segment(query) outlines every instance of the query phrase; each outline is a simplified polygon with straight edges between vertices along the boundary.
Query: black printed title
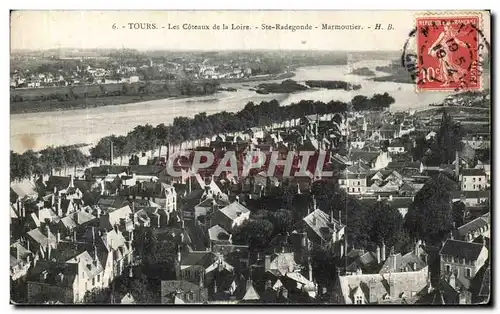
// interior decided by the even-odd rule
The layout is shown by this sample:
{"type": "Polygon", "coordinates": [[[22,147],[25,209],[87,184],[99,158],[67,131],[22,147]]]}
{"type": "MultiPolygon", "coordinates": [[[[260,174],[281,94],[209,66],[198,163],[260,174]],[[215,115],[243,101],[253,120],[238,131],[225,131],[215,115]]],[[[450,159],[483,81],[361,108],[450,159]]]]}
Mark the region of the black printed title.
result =
{"type": "Polygon", "coordinates": [[[185,31],[208,31],[212,30],[219,31],[250,31],[254,30],[273,31],[289,31],[293,32],[298,31],[307,31],[319,29],[319,30],[338,31],[362,30],[366,29],[371,30],[394,30],[394,27],[390,24],[374,23],[370,25],[342,24],[334,24],[322,23],[317,25],[305,24],[268,24],[250,25],[237,23],[219,24],[214,24],[210,25],[206,24],[190,24],[192,23],[175,24],[169,23],[163,24],[144,22],[131,22],[121,25],[116,23],[112,24],[112,29],[117,30],[121,29],[130,30],[162,30],[185,31]]]}

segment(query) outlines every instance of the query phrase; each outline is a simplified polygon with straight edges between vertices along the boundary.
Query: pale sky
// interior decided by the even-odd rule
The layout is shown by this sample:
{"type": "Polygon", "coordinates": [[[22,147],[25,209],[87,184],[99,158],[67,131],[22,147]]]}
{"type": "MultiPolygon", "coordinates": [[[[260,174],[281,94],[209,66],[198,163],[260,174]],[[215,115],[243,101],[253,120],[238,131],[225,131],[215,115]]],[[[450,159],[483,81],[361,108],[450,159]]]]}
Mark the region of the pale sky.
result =
{"type": "MultiPolygon", "coordinates": [[[[90,48],[130,48],[144,50],[158,49],[163,50],[251,50],[255,49],[312,50],[401,50],[410,32],[415,26],[416,11],[16,11],[11,14],[11,49],[90,48]],[[182,30],[183,23],[199,25],[204,23],[211,28],[215,24],[244,24],[252,27],[250,31],[226,30],[182,30]],[[301,31],[279,30],[260,30],[262,23],[275,25],[276,23],[297,25],[312,24],[312,30],[301,31]],[[363,30],[321,30],[323,23],[341,25],[360,25],[363,30]],[[130,30],[126,23],[157,23],[159,30],[130,30]],[[391,23],[394,30],[373,30],[378,22],[385,28],[391,23]],[[181,30],[168,30],[168,23],[181,26],[181,30]],[[119,29],[112,30],[114,22],[119,29]]],[[[483,13],[483,28],[489,41],[489,15],[483,13]]]]}

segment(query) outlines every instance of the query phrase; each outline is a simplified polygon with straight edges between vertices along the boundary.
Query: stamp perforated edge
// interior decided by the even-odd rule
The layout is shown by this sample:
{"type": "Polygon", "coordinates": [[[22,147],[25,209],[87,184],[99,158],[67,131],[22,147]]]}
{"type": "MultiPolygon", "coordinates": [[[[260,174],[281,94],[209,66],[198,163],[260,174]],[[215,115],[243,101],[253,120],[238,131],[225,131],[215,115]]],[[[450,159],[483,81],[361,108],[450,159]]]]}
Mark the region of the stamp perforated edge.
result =
{"type": "MultiPolygon", "coordinates": [[[[486,10],[480,11],[470,11],[466,10],[462,11],[450,11],[445,10],[441,11],[426,11],[418,12],[413,15],[415,34],[415,46],[416,44],[416,36],[418,36],[417,20],[418,18],[435,17],[444,17],[448,18],[470,16],[478,18],[479,25],[477,30],[480,31],[484,29],[484,23],[483,14],[488,14],[486,15],[491,16],[491,12],[486,10]]],[[[433,88],[419,89],[418,85],[415,81],[415,86],[414,90],[416,93],[437,92],[445,93],[456,92],[456,89],[431,89],[433,88]]],[[[478,91],[484,91],[484,73],[482,65],[479,77],[479,86],[478,91]]],[[[478,42],[482,40],[486,41],[486,38],[479,32],[478,42]]],[[[418,46],[416,52],[418,59],[418,46]]],[[[467,91],[467,89],[462,90],[457,91],[467,91]]]]}

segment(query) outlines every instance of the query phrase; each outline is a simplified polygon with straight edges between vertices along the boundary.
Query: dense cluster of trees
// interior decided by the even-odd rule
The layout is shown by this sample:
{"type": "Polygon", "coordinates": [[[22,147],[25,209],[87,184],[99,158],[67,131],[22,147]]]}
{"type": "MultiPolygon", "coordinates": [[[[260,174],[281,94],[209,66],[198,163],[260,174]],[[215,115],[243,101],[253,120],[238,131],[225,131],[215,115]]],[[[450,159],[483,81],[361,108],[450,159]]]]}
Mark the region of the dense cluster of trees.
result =
{"type": "Polygon", "coordinates": [[[97,84],[93,85],[71,86],[64,86],[56,88],[52,88],[32,90],[17,90],[11,93],[10,98],[11,103],[27,101],[47,101],[51,100],[61,102],[73,100],[82,100],[95,98],[128,96],[144,96],[151,95],[174,96],[196,96],[207,95],[215,93],[220,84],[214,80],[204,80],[198,81],[180,80],[173,82],[150,82],[150,81],[134,83],[97,84]]]}
{"type": "Polygon", "coordinates": [[[354,84],[343,81],[327,80],[309,80],[304,83],[308,86],[313,87],[331,89],[342,89],[348,91],[361,89],[361,85],[357,84],[354,84]]]}
{"type": "Polygon", "coordinates": [[[455,182],[444,174],[440,174],[429,179],[420,191],[416,194],[415,199],[406,216],[404,224],[412,237],[422,239],[431,244],[439,244],[448,234],[453,227],[453,221],[458,220],[453,210],[451,192],[456,189],[455,182]]]}
{"type": "MultiPolygon", "coordinates": [[[[416,145],[412,150],[413,158],[416,160],[421,160],[424,156],[430,162],[434,164],[451,164],[455,161],[456,151],[460,152],[463,148],[463,144],[462,140],[465,134],[465,132],[461,124],[453,121],[449,114],[443,109],[441,125],[435,136],[427,141],[424,135],[416,138],[416,145]]],[[[489,151],[485,151],[483,157],[488,157],[490,153],[489,151]]]]}
{"type": "Polygon", "coordinates": [[[386,92],[383,94],[376,94],[369,98],[362,95],[358,95],[353,98],[351,102],[354,110],[359,111],[380,111],[388,109],[396,100],[386,92]]]}
{"type": "Polygon", "coordinates": [[[277,100],[268,101],[264,101],[257,105],[250,101],[241,111],[236,113],[222,112],[210,115],[203,112],[198,114],[194,118],[176,117],[171,125],[160,124],[155,127],[150,125],[138,126],[125,136],[109,136],[101,139],[91,150],[91,156],[95,159],[110,159],[110,142],[114,142],[114,156],[125,156],[142,151],[146,151],[170,144],[176,145],[184,141],[191,140],[228,132],[243,131],[256,126],[264,126],[269,124],[316,113],[323,114],[337,112],[346,113],[348,104],[338,101],[325,102],[304,100],[289,106],[281,106],[277,100]]]}
{"type": "Polygon", "coordinates": [[[59,147],[49,147],[39,152],[36,152],[29,150],[21,154],[10,151],[10,177],[11,181],[15,181],[25,179],[31,179],[44,174],[53,174],[55,170],[60,172],[69,168],[85,167],[88,163],[88,157],[83,154],[76,146],[63,146],[59,147]]]}

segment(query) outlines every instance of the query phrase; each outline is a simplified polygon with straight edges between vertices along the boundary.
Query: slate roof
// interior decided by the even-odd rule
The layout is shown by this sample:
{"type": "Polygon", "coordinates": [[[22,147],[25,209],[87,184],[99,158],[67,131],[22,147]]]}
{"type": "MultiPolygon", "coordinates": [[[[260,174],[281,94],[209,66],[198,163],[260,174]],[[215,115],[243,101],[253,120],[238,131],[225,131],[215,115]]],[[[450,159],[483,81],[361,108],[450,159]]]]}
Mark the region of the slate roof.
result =
{"type": "Polygon", "coordinates": [[[479,169],[472,168],[468,169],[462,169],[461,172],[462,176],[486,176],[486,175],[483,169],[479,169]]]}
{"type": "Polygon", "coordinates": [[[203,267],[207,268],[213,264],[217,259],[216,255],[214,253],[205,251],[193,251],[191,252],[186,252],[182,253],[181,258],[181,265],[187,266],[198,265],[205,266],[203,267]]]}
{"type": "Polygon", "coordinates": [[[222,213],[231,219],[231,220],[235,220],[241,214],[243,214],[249,212],[247,208],[236,201],[225,207],[219,210],[222,213]]]}
{"type": "Polygon", "coordinates": [[[38,195],[35,185],[32,182],[28,181],[21,181],[23,182],[12,184],[11,187],[11,191],[12,191],[21,199],[23,199],[29,197],[34,197],[38,195]]]}
{"type": "Polygon", "coordinates": [[[71,177],[67,176],[50,176],[48,181],[47,182],[47,186],[48,190],[53,190],[55,186],[56,187],[58,191],[63,190],[69,187],[71,181],[71,177]]]}
{"type": "Polygon", "coordinates": [[[260,296],[259,295],[255,289],[253,285],[252,281],[248,282],[247,283],[247,289],[244,296],[243,296],[242,300],[260,300],[260,296]]]}
{"type": "Polygon", "coordinates": [[[311,213],[307,216],[302,219],[321,239],[326,240],[328,236],[323,232],[324,228],[328,229],[330,235],[333,230],[338,231],[345,226],[337,221],[336,219],[333,219],[333,224],[330,220],[330,217],[325,213],[319,209],[317,209],[311,213]]]}
{"type": "Polygon", "coordinates": [[[49,285],[67,287],[72,287],[75,280],[79,272],[79,265],[76,263],[62,263],[54,262],[50,261],[40,260],[28,275],[27,282],[37,282],[44,283],[49,285]]]}
{"type": "Polygon", "coordinates": [[[389,254],[382,267],[379,273],[381,274],[407,271],[418,271],[422,269],[427,266],[425,262],[418,257],[411,251],[403,256],[401,253],[398,253],[393,255],[389,254]]]}
{"type": "Polygon", "coordinates": [[[387,274],[371,274],[353,275],[339,276],[339,283],[345,303],[354,304],[353,296],[356,291],[361,290],[366,300],[369,301],[369,295],[370,293],[369,284],[371,280],[373,282],[374,294],[379,301],[385,296],[390,294],[389,281],[393,280],[398,299],[404,291],[409,297],[412,291],[421,291],[427,284],[427,280],[429,275],[427,270],[422,270],[417,272],[402,272],[387,274]]]}
{"type": "Polygon", "coordinates": [[[484,246],[481,244],[456,240],[448,239],[445,243],[440,252],[440,255],[446,255],[473,261],[478,258],[484,246]]]}
{"type": "Polygon", "coordinates": [[[465,236],[470,233],[481,228],[489,225],[490,223],[490,216],[488,212],[487,214],[486,214],[475,219],[461,226],[457,229],[460,236],[465,236]]]}
{"type": "Polygon", "coordinates": [[[219,225],[215,225],[208,229],[208,231],[209,237],[211,241],[224,241],[224,240],[228,241],[230,234],[229,232],[219,225]],[[225,238],[220,238],[219,235],[222,234],[226,236],[225,238]]]}

